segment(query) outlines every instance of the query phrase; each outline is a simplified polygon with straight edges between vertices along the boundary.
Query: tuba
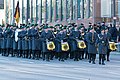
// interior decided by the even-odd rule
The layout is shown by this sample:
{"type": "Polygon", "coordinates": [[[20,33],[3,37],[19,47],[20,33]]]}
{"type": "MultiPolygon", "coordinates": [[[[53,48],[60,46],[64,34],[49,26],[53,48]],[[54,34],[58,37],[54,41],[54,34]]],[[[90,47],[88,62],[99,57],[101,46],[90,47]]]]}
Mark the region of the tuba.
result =
{"type": "Polygon", "coordinates": [[[68,42],[63,42],[61,43],[62,51],[68,51],[69,49],[69,47],[68,42]]]}
{"type": "Polygon", "coordinates": [[[87,48],[86,47],[86,45],[84,41],[82,40],[77,40],[78,46],[78,48],[83,49],[87,48]]]}
{"type": "Polygon", "coordinates": [[[109,49],[113,51],[117,49],[116,44],[115,46],[115,42],[109,42],[109,49]]]}
{"type": "Polygon", "coordinates": [[[49,41],[49,43],[47,39],[47,49],[51,51],[55,49],[55,45],[53,41],[49,41]]]}

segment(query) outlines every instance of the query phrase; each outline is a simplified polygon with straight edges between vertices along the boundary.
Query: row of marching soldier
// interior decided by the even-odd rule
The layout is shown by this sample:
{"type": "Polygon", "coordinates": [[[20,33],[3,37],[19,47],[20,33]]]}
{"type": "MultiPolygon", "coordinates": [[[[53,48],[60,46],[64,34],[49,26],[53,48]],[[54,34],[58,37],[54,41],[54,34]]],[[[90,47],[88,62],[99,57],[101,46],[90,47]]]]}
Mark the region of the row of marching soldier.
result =
{"type": "Polygon", "coordinates": [[[2,53],[2,56],[7,56],[11,55],[13,57],[20,57],[32,59],[40,59],[48,61],[55,59],[53,58],[60,60],[58,61],[63,61],[69,59],[67,58],[74,59],[74,61],[78,61],[84,59],[84,58],[89,59],[89,63],[91,63],[95,64],[96,55],[98,52],[99,56],[99,64],[105,65],[104,60],[105,62],[106,56],[106,55],[108,52],[107,61],[109,61],[109,55],[110,51],[109,47],[109,43],[111,36],[111,35],[108,31],[108,27],[107,27],[104,25],[97,24],[91,25],[93,24],[89,23],[89,27],[87,29],[83,26],[85,25],[81,23],[81,25],[79,26],[74,23],[70,23],[67,25],[57,24],[53,27],[54,26],[49,26],[48,24],[44,24],[40,26],[37,24],[27,24],[29,25],[21,24],[19,29],[16,25],[7,25],[6,27],[2,26],[0,29],[0,53],[2,53]]]}

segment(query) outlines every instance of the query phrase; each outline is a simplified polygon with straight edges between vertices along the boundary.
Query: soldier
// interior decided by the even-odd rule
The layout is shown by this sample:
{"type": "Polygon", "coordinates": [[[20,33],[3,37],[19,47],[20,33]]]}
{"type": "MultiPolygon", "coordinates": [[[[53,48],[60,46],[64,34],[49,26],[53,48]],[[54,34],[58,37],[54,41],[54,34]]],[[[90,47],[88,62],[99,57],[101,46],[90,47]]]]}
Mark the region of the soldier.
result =
{"type": "Polygon", "coordinates": [[[94,65],[95,63],[95,62],[97,51],[96,44],[97,38],[97,34],[94,30],[94,28],[90,28],[90,31],[87,35],[87,39],[86,39],[88,44],[88,48],[89,58],[89,63],[91,63],[91,60],[94,65]]]}
{"type": "Polygon", "coordinates": [[[26,43],[27,39],[27,36],[26,38],[27,32],[25,25],[22,26],[23,28],[21,32],[21,36],[22,40],[21,45],[22,43],[22,57],[25,58],[26,58],[26,54],[27,46],[27,41],[26,43]]]}
{"type": "Polygon", "coordinates": [[[47,23],[44,27],[44,29],[41,33],[41,38],[42,42],[41,40],[42,44],[42,56],[44,61],[46,57],[46,61],[50,61],[50,52],[47,48],[47,42],[53,40],[53,38],[54,38],[52,33],[51,32],[50,30],[49,32],[48,25],[47,23]]]}
{"type": "MultiPolygon", "coordinates": [[[[84,34],[85,36],[84,28],[85,27],[81,26],[79,28],[79,40],[85,41],[84,40],[84,36],[85,38],[84,34]]],[[[78,49],[78,51],[79,55],[78,55],[80,60],[84,59],[84,49],[78,49]]]]}
{"type": "MultiPolygon", "coordinates": [[[[68,36],[68,43],[69,43],[69,45],[71,45],[70,40],[69,41],[70,33],[72,33],[74,29],[73,26],[71,25],[71,23],[68,24],[68,31],[67,31],[67,36],[68,36]]],[[[69,53],[70,53],[70,59],[73,59],[74,58],[74,55],[73,52],[71,51],[71,48],[70,48],[69,53]]],[[[71,47],[71,46],[70,46],[71,47]]]]}
{"type": "MultiPolygon", "coordinates": [[[[52,41],[55,42],[56,33],[54,33],[54,27],[53,26],[49,26],[50,29],[48,30],[52,33],[53,37],[52,41]]],[[[54,60],[53,59],[55,55],[55,50],[51,50],[53,51],[50,51],[51,56],[50,59],[50,60],[54,60]]]]}
{"type": "Polygon", "coordinates": [[[2,47],[2,56],[5,56],[6,52],[6,44],[7,38],[6,40],[7,35],[6,37],[6,30],[8,29],[6,29],[8,25],[5,27],[3,27],[3,31],[2,35],[3,37],[2,44],[1,49],[2,47]]]}
{"type": "MultiPolygon", "coordinates": [[[[110,42],[111,40],[111,35],[108,31],[108,27],[105,27],[105,33],[107,36],[108,41],[110,42]]],[[[110,53],[111,51],[109,47],[109,44],[107,47],[107,54],[106,58],[107,56],[107,61],[110,61],[110,57],[109,59],[110,56],[110,53]]]]}
{"type": "Polygon", "coordinates": [[[40,35],[38,30],[38,26],[37,28],[38,24],[35,24],[31,31],[32,33],[32,37],[31,35],[32,39],[32,51],[33,57],[31,58],[36,59],[38,60],[39,58],[39,54],[38,56],[39,52],[38,52],[40,47],[39,46],[40,42],[39,44],[39,39],[40,35]]]}
{"type": "Polygon", "coordinates": [[[28,41],[29,37],[28,39],[28,33],[29,25],[27,25],[25,26],[24,37],[24,41],[23,39],[24,43],[24,48],[26,48],[22,50],[24,50],[24,57],[27,58],[28,58],[29,52],[29,46],[28,41]]]}
{"type": "Polygon", "coordinates": [[[117,42],[118,38],[118,36],[120,33],[120,29],[117,25],[117,27],[114,26],[110,28],[109,31],[111,35],[111,41],[116,42],[117,42]]]}
{"type": "Polygon", "coordinates": [[[17,49],[18,41],[16,40],[16,36],[17,26],[14,25],[13,32],[13,58],[17,53],[17,49]]]}
{"type": "Polygon", "coordinates": [[[3,30],[1,26],[0,27],[0,55],[2,52],[2,47],[3,37],[3,33],[2,35],[3,31],[3,30]]]}
{"type": "Polygon", "coordinates": [[[32,23],[28,29],[28,49],[29,47],[28,51],[29,49],[28,54],[28,58],[31,59],[32,51],[32,33],[31,35],[32,31],[32,28],[31,30],[32,26],[34,26],[32,23]]]}
{"type": "MultiPolygon", "coordinates": [[[[6,34],[7,37],[6,48],[7,49],[6,56],[9,56],[10,53],[12,53],[13,43],[12,39],[13,37],[13,26],[10,25],[7,29],[6,34]]],[[[13,56],[13,55],[12,54],[12,56],[13,56]]]]}
{"type": "Polygon", "coordinates": [[[79,31],[77,29],[77,25],[73,25],[74,29],[74,30],[71,31],[69,37],[69,43],[72,54],[74,54],[74,61],[79,61],[79,60],[78,57],[79,59],[78,54],[79,54],[77,50],[78,50],[77,41],[77,40],[79,37],[79,31]]]}
{"type": "Polygon", "coordinates": [[[21,30],[18,32],[18,52],[17,57],[22,57],[22,38],[23,38],[22,34],[22,30],[24,30],[24,27],[22,26],[21,25],[19,29],[21,30]]]}
{"type": "Polygon", "coordinates": [[[100,65],[102,60],[102,65],[105,65],[104,60],[105,60],[105,56],[107,52],[107,49],[109,45],[107,34],[105,34],[105,29],[103,29],[105,28],[101,29],[101,34],[98,34],[98,38],[97,42],[98,46],[99,60],[99,63],[100,65]]]}
{"type": "Polygon", "coordinates": [[[67,35],[65,31],[66,28],[61,26],[61,28],[60,26],[61,30],[56,36],[56,52],[58,52],[59,56],[59,61],[64,61],[66,52],[62,51],[61,43],[62,45],[62,43],[68,41],[66,39],[66,35],[67,35]]]}
{"type": "MultiPolygon", "coordinates": [[[[54,33],[54,43],[55,43],[55,45],[56,45],[56,40],[55,39],[57,34],[59,33],[59,24],[57,24],[54,27],[53,33],[54,33]]],[[[55,56],[55,59],[58,59],[58,53],[56,52],[56,48],[55,48],[55,50],[54,50],[54,56],[55,56]]],[[[56,47],[56,46],[55,46],[56,47]]]]}

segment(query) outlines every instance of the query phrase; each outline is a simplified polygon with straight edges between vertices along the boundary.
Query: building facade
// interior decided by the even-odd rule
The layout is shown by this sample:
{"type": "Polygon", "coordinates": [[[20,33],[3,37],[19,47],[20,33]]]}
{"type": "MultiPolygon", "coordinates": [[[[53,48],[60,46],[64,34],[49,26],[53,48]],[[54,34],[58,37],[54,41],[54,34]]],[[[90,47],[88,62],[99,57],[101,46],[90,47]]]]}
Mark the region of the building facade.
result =
{"type": "MultiPolygon", "coordinates": [[[[112,1],[110,2],[115,1],[116,8],[115,9],[116,14],[111,16],[112,17],[101,17],[101,0],[19,0],[20,8],[20,23],[37,23],[41,24],[43,23],[47,23],[51,25],[54,25],[58,23],[67,24],[71,22],[74,22],[78,24],[85,23],[83,24],[88,24],[89,22],[94,23],[103,21],[112,22],[114,16],[115,18],[116,16],[116,20],[119,21],[119,16],[118,14],[119,10],[117,10],[120,0],[109,0],[112,1]]],[[[13,24],[15,21],[13,16],[15,11],[16,3],[17,5],[17,0],[4,0],[5,6],[4,4],[5,10],[5,19],[6,23],[13,24]]],[[[112,7],[111,8],[115,7],[112,4],[114,3],[111,3],[112,7]]],[[[112,15],[112,10],[111,13],[112,15]]]]}

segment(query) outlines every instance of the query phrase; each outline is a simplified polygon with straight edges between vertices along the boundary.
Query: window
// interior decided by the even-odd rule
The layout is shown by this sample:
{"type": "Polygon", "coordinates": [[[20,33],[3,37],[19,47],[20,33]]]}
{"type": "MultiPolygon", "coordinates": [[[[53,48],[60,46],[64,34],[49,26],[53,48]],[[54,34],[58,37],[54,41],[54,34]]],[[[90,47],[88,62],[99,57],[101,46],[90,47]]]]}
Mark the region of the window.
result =
{"type": "Polygon", "coordinates": [[[56,0],[56,20],[59,20],[59,14],[60,4],[59,6],[60,2],[59,1],[61,0],[56,0]]]}
{"type": "Polygon", "coordinates": [[[47,4],[46,2],[47,6],[46,10],[47,8],[46,13],[47,14],[46,17],[47,21],[49,21],[50,12],[49,14],[50,6],[50,0],[47,0],[47,4]]]}
{"type": "Polygon", "coordinates": [[[46,22],[45,21],[45,10],[46,12],[45,7],[45,0],[42,0],[42,23],[46,22]]]}
{"type": "Polygon", "coordinates": [[[74,20],[77,15],[76,14],[76,0],[73,0],[73,18],[74,20]]]}
{"type": "Polygon", "coordinates": [[[52,0],[52,21],[54,21],[54,17],[55,13],[54,15],[55,5],[55,0],[52,0]]]}
{"type": "Polygon", "coordinates": [[[62,19],[63,21],[65,14],[64,16],[65,10],[65,5],[66,7],[65,0],[62,0],[62,19]]]}
{"type": "Polygon", "coordinates": [[[71,18],[70,17],[70,0],[67,0],[67,19],[71,18]]]}
{"type": "Polygon", "coordinates": [[[78,12],[78,18],[81,18],[81,12],[82,14],[81,9],[82,5],[81,0],[77,0],[78,12]]]}
{"type": "Polygon", "coordinates": [[[33,0],[33,21],[35,24],[36,18],[36,0],[33,0]]]}
{"type": "Polygon", "coordinates": [[[93,0],[90,0],[90,19],[93,15],[93,0]]]}
{"type": "Polygon", "coordinates": [[[87,9],[88,11],[87,6],[88,6],[87,3],[88,0],[84,0],[84,18],[87,18],[87,9]]]}

